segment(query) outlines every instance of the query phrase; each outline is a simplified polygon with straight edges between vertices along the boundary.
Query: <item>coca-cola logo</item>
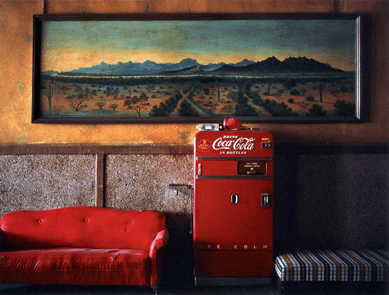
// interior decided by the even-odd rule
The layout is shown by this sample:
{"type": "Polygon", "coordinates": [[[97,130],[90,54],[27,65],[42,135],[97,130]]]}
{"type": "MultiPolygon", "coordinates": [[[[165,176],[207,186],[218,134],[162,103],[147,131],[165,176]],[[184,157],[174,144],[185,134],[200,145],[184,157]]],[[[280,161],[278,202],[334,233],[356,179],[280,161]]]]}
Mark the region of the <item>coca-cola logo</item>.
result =
{"type": "Polygon", "coordinates": [[[213,142],[212,147],[215,150],[253,150],[255,138],[251,137],[252,138],[241,137],[234,139],[229,138],[225,139],[224,140],[221,136],[213,142]]]}

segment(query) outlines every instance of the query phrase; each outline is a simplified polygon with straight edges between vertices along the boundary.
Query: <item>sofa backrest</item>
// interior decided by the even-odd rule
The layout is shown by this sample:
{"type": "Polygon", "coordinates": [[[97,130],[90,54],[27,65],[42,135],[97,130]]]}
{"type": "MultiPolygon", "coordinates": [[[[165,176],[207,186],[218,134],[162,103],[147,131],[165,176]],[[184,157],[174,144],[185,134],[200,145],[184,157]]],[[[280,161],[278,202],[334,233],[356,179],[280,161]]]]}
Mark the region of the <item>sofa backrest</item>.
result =
{"type": "Polygon", "coordinates": [[[84,248],[107,249],[134,249],[149,250],[150,245],[153,240],[160,230],[166,229],[166,222],[164,214],[160,212],[152,210],[123,210],[104,208],[79,206],[37,211],[16,211],[5,214],[0,221],[0,226],[2,231],[5,244],[8,250],[14,250],[41,248],[54,248],[61,247],[84,248]]]}

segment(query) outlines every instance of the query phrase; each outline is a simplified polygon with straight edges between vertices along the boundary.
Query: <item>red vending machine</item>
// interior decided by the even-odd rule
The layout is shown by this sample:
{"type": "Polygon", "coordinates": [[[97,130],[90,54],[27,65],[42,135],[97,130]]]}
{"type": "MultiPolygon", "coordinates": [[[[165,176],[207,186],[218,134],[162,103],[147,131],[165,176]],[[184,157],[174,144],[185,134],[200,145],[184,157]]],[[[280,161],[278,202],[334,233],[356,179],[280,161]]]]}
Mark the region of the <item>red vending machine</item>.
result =
{"type": "Polygon", "coordinates": [[[195,285],[248,285],[270,283],[273,269],[273,136],[267,131],[244,129],[238,120],[230,119],[224,121],[224,127],[216,125],[201,125],[194,139],[194,185],[193,189],[194,207],[193,214],[194,264],[195,285]]]}

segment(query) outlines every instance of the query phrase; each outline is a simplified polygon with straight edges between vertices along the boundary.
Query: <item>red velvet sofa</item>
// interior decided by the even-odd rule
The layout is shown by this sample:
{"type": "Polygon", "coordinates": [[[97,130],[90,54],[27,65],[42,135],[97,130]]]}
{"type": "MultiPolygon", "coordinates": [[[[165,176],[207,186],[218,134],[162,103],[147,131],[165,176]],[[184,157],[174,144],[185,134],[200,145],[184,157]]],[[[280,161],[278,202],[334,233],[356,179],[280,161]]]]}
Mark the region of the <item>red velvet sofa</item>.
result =
{"type": "Polygon", "coordinates": [[[166,221],[163,213],[151,210],[121,210],[82,206],[36,211],[16,211],[5,214],[0,221],[0,283],[13,284],[54,284],[77,285],[118,285],[151,286],[157,294],[157,287],[160,280],[163,251],[167,243],[169,234],[166,228],[166,221]]]}

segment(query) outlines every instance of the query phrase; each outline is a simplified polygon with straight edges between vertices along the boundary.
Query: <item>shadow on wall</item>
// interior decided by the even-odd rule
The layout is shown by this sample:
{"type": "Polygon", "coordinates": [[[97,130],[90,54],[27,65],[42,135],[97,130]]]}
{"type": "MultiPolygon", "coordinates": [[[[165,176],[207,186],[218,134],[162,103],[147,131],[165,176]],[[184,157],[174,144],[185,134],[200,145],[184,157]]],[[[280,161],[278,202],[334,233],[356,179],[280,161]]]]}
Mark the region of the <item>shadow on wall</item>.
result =
{"type": "Polygon", "coordinates": [[[172,285],[186,287],[194,284],[193,273],[193,249],[192,236],[190,232],[191,228],[191,216],[187,214],[177,213],[165,213],[167,220],[167,227],[169,231],[170,237],[166,250],[166,257],[163,271],[162,282],[163,285],[172,285]]]}
{"type": "Polygon", "coordinates": [[[389,204],[388,200],[389,184],[389,154],[337,154],[335,155],[278,155],[275,161],[275,218],[274,216],[276,247],[281,248],[295,247],[300,248],[387,248],[389,244],[389,204]]]}

